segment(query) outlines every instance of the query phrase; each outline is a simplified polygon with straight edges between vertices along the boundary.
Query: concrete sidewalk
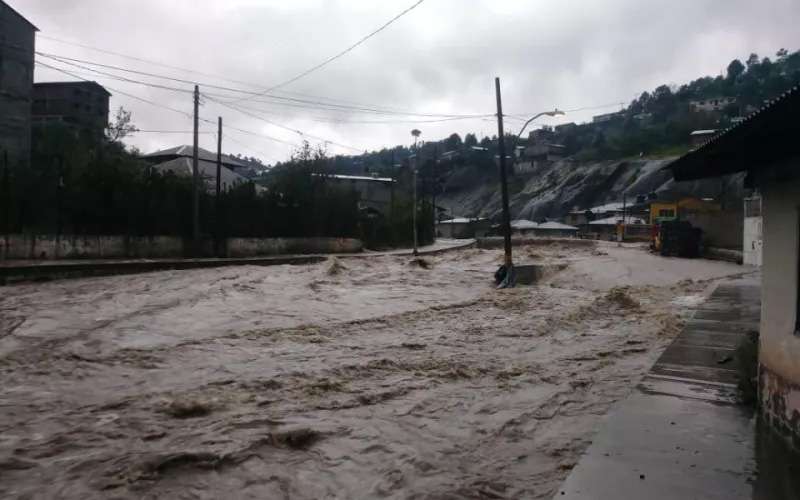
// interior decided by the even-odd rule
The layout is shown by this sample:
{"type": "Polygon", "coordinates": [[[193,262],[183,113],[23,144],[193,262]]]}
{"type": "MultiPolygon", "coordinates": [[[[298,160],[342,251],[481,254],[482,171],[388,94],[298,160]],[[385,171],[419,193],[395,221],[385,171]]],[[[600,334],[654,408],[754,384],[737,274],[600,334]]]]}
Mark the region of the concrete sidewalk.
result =
{"type": "Polygon", "coordinates": [[[764,436],[757,440],[756,422],[752,410],[736,403],[737,363],[734,350],[750,331],[757,330],[760,314],[760,285],[754,278],[747,278],[720,284],[687,324],[683,331],[667,349],[631,395],[610,412],[592,444],[554,497],[558,499],[605,500],[632,499],[664,500],[707,499],[771,499],[798,498],[800,477],[795,468],[797,459],[787,454],[781,443],[764,436]],[[767,474],[758,472],[765,467],[765,460],[769,461],[767,474]]]}
{"type": "MultiPolygon", "coordinates": [[[[382,252],[367,252],[346,254],[316,254],[280,255],[256,257],[230,258],[178,258],[156,259],[100,259],[46,260],[33,261],[27,260],[12,260],[0,262],[0,285],[10,282],[32,280],[120,274],[128,274],[164,270],[175,270],[247,265],[271,266],[276,265],[295,265],[310,264],[322,261],[332,256],[340,258],[365,258],[390,255],[412,255],[411,249],[400,249],[382,252]]],[[[419,255],[432,255],[474,246],[476,240],[462,240],[440,239],[433,244],[418,248],[419,255]]]]}

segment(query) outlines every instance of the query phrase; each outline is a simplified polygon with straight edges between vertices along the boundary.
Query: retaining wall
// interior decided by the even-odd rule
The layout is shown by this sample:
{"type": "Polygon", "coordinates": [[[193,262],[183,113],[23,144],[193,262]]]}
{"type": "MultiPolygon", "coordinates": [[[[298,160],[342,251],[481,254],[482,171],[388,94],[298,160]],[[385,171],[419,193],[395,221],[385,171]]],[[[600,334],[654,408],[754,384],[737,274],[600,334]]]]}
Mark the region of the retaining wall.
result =
{"type": "MultiPolygon", "coordinates": [[[[180,258],[189,255],[192,243],[179,237],[167,236],[141,237],[111,236],[39,235],[14,234],[0,237],[0,258],[11,260],[97,259],[166,258],[180,258]]],[[[304,254],[321,253],[354,253],[362,251],[363,245],[360,240],[348,238],[229,238],[223,242],[221,252],[223,257],[252,257],[266,255],[304,254]]],[[[206,239],[201,243],[200,256],[214,256],[214,240],[206,239]]]]}

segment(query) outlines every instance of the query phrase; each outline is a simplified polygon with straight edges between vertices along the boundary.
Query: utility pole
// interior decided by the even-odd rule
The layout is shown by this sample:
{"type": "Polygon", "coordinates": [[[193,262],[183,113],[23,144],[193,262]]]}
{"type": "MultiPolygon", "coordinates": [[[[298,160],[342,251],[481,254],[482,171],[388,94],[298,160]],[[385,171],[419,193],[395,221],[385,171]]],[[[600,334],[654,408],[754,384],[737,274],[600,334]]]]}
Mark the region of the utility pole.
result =
{"type": "Polygon", "coordinates": [[[195,85],[194,91],[193,144],[192,170],[193,176],[192,211],[193,226],[192,230],[193,246],[193,253],[197,256],[200,247],[199,236],[199,86],[195,85]]]}
{"type": "Polygon", "coordinates": [[[2,224],[3,222],[4,245],[2,255],[0,255],[0,260],[6,260],[9,248],[8,249],[10,240],[9,236],[10,230],[9,226],[10,214],[10,195],[9,174],[8,165],[9,161],[8,156],[8,150],[3,150],[3,188],[2,192],[3,208],[2,206],[3,216],[2,224]]]}
{"type": "Polygon", "coordinates": [[[413,198],[412,205],[413,203],[412,214],[413,236],[413,255],[418,257],[418,246],[417,223],[417,158],[415,153],[414,159],[413,175],[412,185],[413,183],[413,198]]]}
{"type": "Polygon", "coordinates": [[[395,149],[392,149],[390,172],[390,177],[391,181],[390,186],[390,205],[389,209],[390,231],[390,237],[392,248],[395,244],[396,239],[395,236],[395,149]]]}
{"type": "Polygon", "coordinates": [[[439,143],[437,142],[434,146],[434,155],[432,167],[432,197],[433,219],[433,239],[435,243],[436,237],[437,222],[438,216],[436,202],[437,178],[438,147],[439,143]]]}
{"type": "Polygon", "coordinates": [[[498,143],[501,187],[502,201],[502,226],[504,234],[505,266],[505,277],[504,282],[505,286],[513,286],[513,268],[509,200],[506,171],[506,158],[502,104],[499,76],[495,80],[497,109],[498,131],[498,143]]]}
{"type": "Polygon", "coordinates": [[[417,142],[418,138],[421,133],[418,129],[415,129],[410,132],[414,138],[414,149],[413,160],[414,160],[412,181],[413,187],[413,201],[412,214],[413,236],[413,255],[418,257],[418,244],[417,221],[417,187],[418,153],[417,142]]]}
{"type": "Polygon", "coordinates": [[[620,246],[624,242],[626,230],[626,221],[627,215],[626,217],[627,208],[626,197],[626,193],[627,192],[623,191],[623,210],[622,225],[620,239],[620,246]]]}
{"type": "Polygon", "coordinates": [[[223,121],[221,115],[218,119],[217,150],[216,181],[215,198],[216,232],[216,252],[217,256],[220,256],[221,246],[221,232],[222,227],[221,214],[221,200],[220,196],[221,192],[221,181],[222,159],[222,125],[223,121]]]}

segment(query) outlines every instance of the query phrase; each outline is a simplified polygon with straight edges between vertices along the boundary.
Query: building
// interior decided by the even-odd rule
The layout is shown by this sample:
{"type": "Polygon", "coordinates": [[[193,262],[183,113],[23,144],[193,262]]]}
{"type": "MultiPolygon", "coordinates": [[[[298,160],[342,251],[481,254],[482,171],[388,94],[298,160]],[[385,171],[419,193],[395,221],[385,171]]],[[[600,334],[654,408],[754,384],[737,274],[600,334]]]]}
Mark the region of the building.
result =
{"type": "Polygon", "coordinates": [[[800,214],[800,151],[796,145],[800,133],[800,85],[771,102],[745,121],[729,129],[700,148],[681,157],[667,166],[676,181],[689,181],[746,172],[746,186],[759,190],[761,202],[760,211],[763,220],[763,254],[758,378],[760,409],[765,421],[796,447],[800,448],[800,332],[800,214]]]}
{"type": "Polygon", "coordinates": [[[386,216],[390,211],[392,201],[394,194],[394,189],[396,182],[393,178],[385,178],[373,176],[363,176],[332,174],[319,174],[339,185],[353,189],[359,194],[359,204],[361,208],[368,208],[376,211],[386,216]]]}
{"type": "Polygon", "coordinates": [[[554,131],[558,134],[562,134],[577,129],[578,125],[576,123],[572,122],[567,122],[569,123],[566,123],[554,126],[554,131]]]}
{"type": "Polygon", "coordinates": [[[39,30],[30,22],[4,2],[0,0],[0,161],[2,161],[2,152],[7,150],[10,165],[27,165],[30,160],[31,138],[31,108],[34,67],[35,33],[39,30]]]}
{"type": "Polygon", "coordinates": [[[617,239],[618,228],[623,222],[627,226],[632,226],[637,228],[637,235],[638,229],[644,226],[649,226],[644,218],[634,215],[625,215],[624,217],[620,214],[591,221],[579,227],[581,232],[585,236],[596,239],[613,241],[617,239]]]}
{"type": "Polygon", "coordinates": [[[523,219],[518,219],[510,222],[512,234],[515,234],[523,236],[532,236],[534,233],[534,229],[539,226],[537,223],[529,220],[523,219]]]}
{"type": "Polygon", "coordinates": [[[597,115],[593,116],[592,123],[596,124],[600,124],[609,123],[615,121],[624,119],[624,112],[616,112],[597,115]]]}
{"type": "Polygon", "coordinates": [[[676,200],[666,200],[662,199],[651,202],[649,216],[651,224],[657,224],[664,221],[677,219],[689,222],[694,227],[701,229],[703,233],[703,244],[707,247],[720,248],[734,250],[742,250],[743,219],[741,210],[738,206],[724,210],[721,204],[715,200],[708,198],[683,197],[676,200]]]}
{"type": "Polygon", "coordinates": [[[442,238],[461,239],[466,239],[477,238],[486,236],[490,229],[490,221],[485,218],[455,218],[438,222],[437,227],[437,236],[442,238]]]}
{"type": "Polygon", "coordinates": [[[577,227],[553,221],[547,221],[549,222],[539,223],[533,231],[534,235],[541,237],[559,238],[557,237],[566,238],[571,238],[576,237],[579,230],[579,228],[577,227]]]}
{"type": "Polygon", "coordinates": [[[711,129],[705,130],[696,130],[690,133],[690,143],[692,147],[698,147],[711,139],[717,134],[717,130],[711,129]]]}
{"type": "Polygon", "coordinates": [[[665,220],[682,219],[688,218],[696,214],[705,213],[717,213],[721,211],[721,205],[712,199],[702,199],[691,197],[683,197],[676,200],[657,199],[650,202],[649,219],[649,224],[656,224],[665,220]]]}
{"type": "MultiPolygon", "coordinates": [[[[184,145],[152,153],[142,156],[143,159],[150,163],[153,169],[163,174],[170,172],[179,177],[193,177],[193,146],[184,145]]],[[[216,193],[216,183],[217,155],[199,147],[198,156],[198,170],[201,178],[205,184],[207,193],[216,193]]],[[[236,158],[223,154],[220,178],[222,191],[226,191],[236,186],[250,182],[247,178],[234,172],[234,168],[240,168],[247,165],[236,158]]]]}
{"type": "Polygon", "coordinates": [[[736,97],[713,97],[713,98],[698,100],[691,100],[689,103],[690,110],[696,112],[718,112],[722,111],[727,107],[731,105],[736,105],[737,101],[736,97]]]}
{"type": "Polygon", "coordinates": [[[109,105],[110,93],[98,83],[86,81],[77,81],[73,82],[46,82],[33,84],[33,95],[32,118],[34,126],[42,126],[55,123],[65,124],[71,128],[88,133],[93,137],[100,139],[108,125],[109,105]]]}

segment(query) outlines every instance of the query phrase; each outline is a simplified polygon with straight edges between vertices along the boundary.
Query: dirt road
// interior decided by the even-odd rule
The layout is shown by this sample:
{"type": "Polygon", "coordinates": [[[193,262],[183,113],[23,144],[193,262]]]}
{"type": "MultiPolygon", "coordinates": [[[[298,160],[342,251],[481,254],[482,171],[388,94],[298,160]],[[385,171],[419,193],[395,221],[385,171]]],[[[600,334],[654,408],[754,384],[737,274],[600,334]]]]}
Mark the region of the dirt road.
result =
{"type": "Polygon", "coordinates": [[[591,440],[592,430],[612,404],[627,393],[678,330],[690,304],[697,304],[713,279],[748,271],[738,265],[659,258],[633,248],[551,246],[521,248],[517,260],[568,261],[570,267],[535,287],[494,292],[488,280],[501,256],[499,251],[464,250],[428,259],[429,270],[409,263],[408,256],[336,261],[308,267],[240,268],[157,273],[5,287],[0,306],[0,497],[36,498],[548,498],[591,440]]]}

